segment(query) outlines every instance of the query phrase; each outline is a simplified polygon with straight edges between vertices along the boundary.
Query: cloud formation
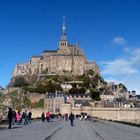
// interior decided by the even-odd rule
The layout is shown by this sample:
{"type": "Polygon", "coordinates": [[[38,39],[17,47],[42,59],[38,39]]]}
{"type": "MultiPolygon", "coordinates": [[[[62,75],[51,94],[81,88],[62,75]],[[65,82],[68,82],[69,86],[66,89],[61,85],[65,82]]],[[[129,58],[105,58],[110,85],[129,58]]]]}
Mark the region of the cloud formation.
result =
{"type": "Polygon", "coordinates": [[[138,67],[140,67],[140,48],[137,48],[131,51],[131,60],[134,65],[138,67]]]}
{"type": "Polygon", "coordinates": [[[114,37],[112,41],[114,44],[122,45],[126,45],[127,43],[128,42],[124,39],[126,38],[120,37],[114,37]]]}
{"type": "Polygon", "coordinates": [[[133,48],[126,45],[127,41],[123,38],[122,37],[118,37],[113,39],[113,43],[119,44],[121,45],[125,45],[128,47],[123,47],[122,50],[124,54],[121,58],[117,58],[111,61],[105,61],[101,63],[102,71],[102,75],[105,77],[106,81],[111,82],[115,82],[115,84],[119,83],[120,82],[125,84],[129,91],[130,90],[136,90],[138,95],[139,93],[140,95],[140,84],[139,86],[140,80],[140,48],[133,48]]]}
{"type": "Polygon", "coordinates": [[[131,52],[128,53],[127,58],[117,59],[110,61],[106,61],[102,62],[103,66],[103,70],[102,73],[107,75],[116,76],[121,76],[125,75],[124,76],[132,74],[136,74],[139,73],[140,61],[140,49],[138,48],[133,49],[131,52]]]}

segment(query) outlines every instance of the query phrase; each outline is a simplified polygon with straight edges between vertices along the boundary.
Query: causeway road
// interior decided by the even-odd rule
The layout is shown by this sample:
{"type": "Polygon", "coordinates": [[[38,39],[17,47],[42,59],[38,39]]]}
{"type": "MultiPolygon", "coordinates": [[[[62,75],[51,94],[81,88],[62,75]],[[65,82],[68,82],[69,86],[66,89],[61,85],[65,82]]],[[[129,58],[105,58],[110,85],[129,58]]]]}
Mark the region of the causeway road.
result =
{"type": "Polygon", "coordinates": [[[26,126],[14,126],[13,129],[9,129],[5,128],[6,129],[0,129],[0,140],[140,140],[140,127],[136,127],[118,123],[101,120],[95,119],[91,121],[83,121],[75,120],[74,122],[74,126],[70,126],[70,122],[69,121],[59,120],[54,120],[50,122],[44,122],[38,121],[26,126]]]}

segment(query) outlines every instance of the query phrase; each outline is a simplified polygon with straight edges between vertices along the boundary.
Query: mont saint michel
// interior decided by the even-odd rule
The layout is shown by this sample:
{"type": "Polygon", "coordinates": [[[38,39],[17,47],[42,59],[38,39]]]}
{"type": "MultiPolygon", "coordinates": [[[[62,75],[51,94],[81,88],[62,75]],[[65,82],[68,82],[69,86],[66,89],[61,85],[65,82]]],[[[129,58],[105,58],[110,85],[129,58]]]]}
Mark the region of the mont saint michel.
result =
{"type": "Polygon", "coordinates": [[[72,75],[82,75],[86,73],[87,71],[92,70],[95,72],[93,73],[100,75],[100,70],[98,66],[95,61],[89,62],[83,52],[83,50],[78,47],[78,44],[70,45],[66,37],[66,32],[65,17],[63,17],[63,24],[61,33],[61,37],[59,42],[58,49],[56,50],[44,50],[41,55],[42,56],[33,56],[29,61],[27,64],[17,64],[15,68],[13,73],[13,77],[20,76],[31,75],[38,75],[47,70],[47,74],[54,74],[63,75],[67,73],[71,74],[72,75]]]}
{"type": "Polygon", "coordinates": [[[0,59],[0,140],[140,140],[140,61],[140,17],[140,0],[45,0],[0,0],[0,48],[1,52],[0,59]]]}

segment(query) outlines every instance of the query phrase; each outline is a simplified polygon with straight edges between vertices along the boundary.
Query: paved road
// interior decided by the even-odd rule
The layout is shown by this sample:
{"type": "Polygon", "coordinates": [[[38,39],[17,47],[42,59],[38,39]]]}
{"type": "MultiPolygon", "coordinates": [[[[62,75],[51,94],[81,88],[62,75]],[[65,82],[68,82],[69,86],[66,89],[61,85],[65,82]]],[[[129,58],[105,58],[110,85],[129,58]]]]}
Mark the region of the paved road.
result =
{"type": "Polygon", "coordinates": [[[47,123],[46,121],[45,123],[39,122],[34,122],[34,123],[30,125],[12,129],[10,130],[6,129],[0,130],[0,140],[140,140],[140,127],[135,127],[122,124],[99,120],[89,121],[74,121],[75,125],[71,127],[69,121],[63,121],[55,120],[57,121],[47,123]]]}

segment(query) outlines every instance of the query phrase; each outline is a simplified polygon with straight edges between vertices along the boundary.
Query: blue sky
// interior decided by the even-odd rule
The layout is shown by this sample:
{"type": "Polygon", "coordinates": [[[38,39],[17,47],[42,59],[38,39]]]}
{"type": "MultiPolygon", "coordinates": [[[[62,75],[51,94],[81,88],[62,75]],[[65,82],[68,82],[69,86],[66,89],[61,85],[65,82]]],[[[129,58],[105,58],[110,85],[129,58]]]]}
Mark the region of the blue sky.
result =
{"type": "Polygon", "coordinates": [[[102,75],[105,79],[109,81],[113,81],[117,83],[122,82],[127,86],[129,90],[137,90],[137,93],[140,94],[140,43],[140,4],[139,0],[19,0],[0,0],[0,52],[1,50],[0,59],[0,85],[5,87],[10,80],[14,66],[18,63],[26,63],[30,59],[32,55],[40,55],[43,50],[50,49],[57,49],[59,40],[61,35],[62,17],[66,15],[67,38],[70,44],[78,42],[80,48],[83,48],[86,55],[89,60],[96,60],[101,69],[102,75]]]}

